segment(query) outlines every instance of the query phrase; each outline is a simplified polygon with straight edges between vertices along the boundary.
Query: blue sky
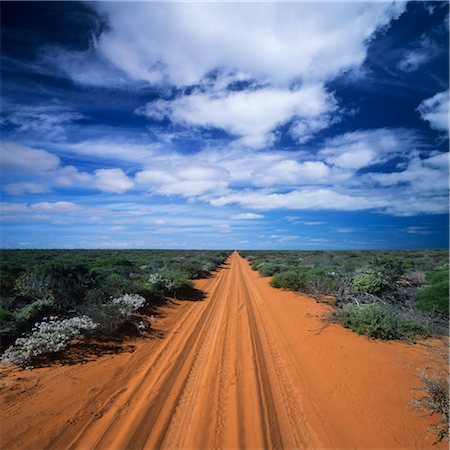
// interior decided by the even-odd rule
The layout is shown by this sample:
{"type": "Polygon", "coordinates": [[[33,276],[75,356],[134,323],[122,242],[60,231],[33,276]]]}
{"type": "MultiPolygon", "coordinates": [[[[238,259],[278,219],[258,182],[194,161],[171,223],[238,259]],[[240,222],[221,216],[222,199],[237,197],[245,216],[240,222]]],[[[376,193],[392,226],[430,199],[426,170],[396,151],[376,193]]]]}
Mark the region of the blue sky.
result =
{"type": "Polygon", "coordinates": [[[173,248],[354,249],[448,247],[448,26],[449,2],[244,3],[2,2],[1,126],[2,206],[1,245],[5,248],[173,248]]]}

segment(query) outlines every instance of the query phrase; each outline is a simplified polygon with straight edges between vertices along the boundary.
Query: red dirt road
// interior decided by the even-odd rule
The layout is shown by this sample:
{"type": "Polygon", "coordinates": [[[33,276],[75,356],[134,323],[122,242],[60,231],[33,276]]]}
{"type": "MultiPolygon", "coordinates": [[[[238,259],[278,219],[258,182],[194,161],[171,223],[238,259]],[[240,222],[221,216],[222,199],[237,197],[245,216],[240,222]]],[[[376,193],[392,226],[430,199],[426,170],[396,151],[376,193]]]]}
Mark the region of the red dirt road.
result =
{"type": "Polygon", "coordinates": [[[326,312],[328,307],[292,293],[273,289],[237,253],[233,253],[225,267],[206,280],[200,280],[196,286],[207,294],[204,301],[178,301],[164,309],[166,317],[157,320],[155,327],[164,333],[161,338],[134,340],[135,351],[105,356],[83,364],[46,368],[23,372],[16,369],[2,369],[1,396],[3,413],[1,435],[3,449],[257,449],[315,449],[324,448],[347,449],[411,449],[432,447],[433,437],[426,431],[430,421],[416,413],[408,403],[413,395],[412,388],[420,384],[416,367],[424,367],[429,357],[426,346],[370,341],[336,325],[330,325],[320,331],[322,324],[318,316],[326,312]]]}

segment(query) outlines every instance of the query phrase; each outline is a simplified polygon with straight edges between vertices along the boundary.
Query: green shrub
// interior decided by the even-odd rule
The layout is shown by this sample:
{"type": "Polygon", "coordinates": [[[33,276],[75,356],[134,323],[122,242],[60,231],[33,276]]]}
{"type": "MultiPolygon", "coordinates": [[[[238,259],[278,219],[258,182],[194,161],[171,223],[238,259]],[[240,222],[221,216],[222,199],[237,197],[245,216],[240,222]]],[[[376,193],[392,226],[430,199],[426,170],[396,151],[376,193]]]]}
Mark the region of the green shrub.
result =
{"type": "Polygon", "coordinates": [[[168,295],[172,295],[176,296],[177,292],[192,286],[192,282],[189,276],[189,274],[181,270],[162,270],[158,272],[150,274],[147,282],[156,295],[163,296],[168,295]]]}
{"type": "Polygon", "coordinates": [[[15,281],[14,286],[16,292],[21,296],[26,298],[37,299],[41,299],[47,297],[50,290],[51,285],[51,281],[50,277],[44,274],[35,272],[26,272],[18,277],[15,281]]]}
{"type": "Polygon", "coordinates": [[[13,320],[14,319],[14,315],[11,312],[4,308],[0,307],[0,325],[2,325],[13,320]]]}
{"type": "Polygon", "coordinates": [[[131,281],[129,277],[125,277],[117,273],[111,273],[103,280],[100,279],[98,283],[103,291],[108,294],[109,297],[114,296],[112,297],[123,295],[127,292],[130,292],[131,288],[131,281]]]}
{"type": "Polygon", "coordinates": [[[266,277],[271,276],[272,276],[277,273],[280,272],[280,268],[278,264],[270,262],[266,262],[260,265],[259,265],[258,269],[261,274],[262,275],[266,277]]]}
{"type": "Polygon", "coordinates": [[[430,334],[428,324],[418,320],[408,319],[402,317],[392,309],[382,304],[376,303],[370,304],[358,305],[348,304],[336,311],[335,316],[337,321],[345,327],[351,329],[357,333],[368,337],[388,340],[397,339],[415,339],[419,337],[426,337],[430,334]]]}
{"type": "Polygon", "coordinates": [[[336,276],[332,276],[327,273],[319,274],[312,271],[306,273],[305,289],[304,293],[311,295],[314,299],[320,300],[323,296],[330,295],[334,295],[340,286],[341,282],[340,278],[336,276]]]}
{"type": "Polygon", "coordinates": [[[440,313],[441,315],[448,316],[449,312],[449,269],[444,270],[427,274],[427,281],[431,284],[423,288],[417,293],[415,299],[417,308],[423,311],[434,312],[440,313]]]}
{"type": "Polygon", "coordinates": [[[14,315],[16,320],[20,324],[33,323],[41,319],[45,315],[51,311],[51,309],[54,305],[54,299],[51,295],[46,298],[37,300],[31,303],[26,305],[15,311],[14,315]]]}
{"type": "Polygon", "coordinates": [[[292,270],[290,271],[280,272],[275,274],[270,282],[270,285],[276,288],[280,288],[287,289],[295,291],[304,291],[306,286],[306,277],[304,272],[301,272],[292,270]]]}
{"type": "Polygon", "coordinates": [[[401,276],[411,267],[411,263],[409,261],[400,258],[396,256],[388,255],[384,255],[379,257],[370,265],[377,271],[378,271],[391,283],[398,281],[401,276]]]}
{"type": "Polygon", "coordinates": [[[387,279],[378,271],[374,268],[369,266],[365,266],[356,273],[353,278],[352,283],[352,288],[355,293],[359,293],[378,294],[386,289],[390,285],[387,279]]]}

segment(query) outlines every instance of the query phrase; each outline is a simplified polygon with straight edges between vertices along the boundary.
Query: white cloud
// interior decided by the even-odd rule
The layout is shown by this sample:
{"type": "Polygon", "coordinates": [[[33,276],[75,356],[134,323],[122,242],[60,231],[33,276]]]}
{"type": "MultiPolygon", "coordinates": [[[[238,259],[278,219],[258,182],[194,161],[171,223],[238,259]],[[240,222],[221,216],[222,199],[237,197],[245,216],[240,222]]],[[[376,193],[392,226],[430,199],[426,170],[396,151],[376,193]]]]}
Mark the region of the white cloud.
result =
{"type": "Polygon", "coordinates": [[[287,193],[278,193],[259,191],[244,191],[223,196],[211,200],[211,205],[220,206],[231,204],[238,204],[242,206],[258,210],[285,209],[328,210],[333,210],[354,211],[382,207],[386,205],[385,201],[355,195],[341,194],[329,189],[307,189],[303,190],[294,190],[287,193]]]}
{"type": "Polygon", "coordinates": [[[418,106],[417,110],[423,120],[429,122],[430,127],[436,130],[449,132],[449,90],[436,94],[432,97],[425,100],[418,106]]]}
{"type": "Polygon", "coordinates": [[[334,230],[335,232],[340,233],[353,233],[359,230],[357,229],[359,228],[354,228],[349,227],[345,228],[338,228],[334,230]]]}
{"type": "Polygon", "coordinates": [[[382,129],[365,130],[361,130],[344,134],[327,140],[325,147],[319,152],[319,156],[323,158],[328,164],[332,164],[343,169],[357,170],[374,164],[386,162],[393,158],[411,153],[411,151],[417,149],[421,144],[413,132],[405,129],[394,129],[380,128],[382,129]]]}
{"type": "Polygon", "coordinates": [[[12,195],[21,195],[29,193],[32,194],[37,194],[46,193],[49,191],[49,187],[43,184],[32,182],[18,182],[14,183],[6,184],[4,187],[5,192],[12,195]]]}
{"type": "Polygon", "coordinates": [[[125,174],[122,169],[116,168],[114,169],[97,169],[95,172],[94,183],[97,188],[104,192],[115,193],[123,193],[127,191],[133,187],[133,183],[125,174]]]}
{"type": "Polygon", "coordinates": [[[398,65],[399,69],[405,72],[412,72],[418,69],[422,65],[429,61],[433,57],[424,48],[419,50],[413,50],[405,52],[405,53],[398,65]]]}
{"type": "Polygon", "coordinates": [[[431,195],[427,192],[416,194],[407,191],[403,191],[386,198],[386,204],[385,212],[391,215],[409,217],[424,214],[448,214],[449,208],[449,199],[447,193],[439,195],[431,195]]]}
{"type": "Polygon", "coordinates": [[[70,165],[62,167],[56,172],[55,180],[55,184],[62,187],[69,187],[76,186],[82,187],[89,188],[93,178],[93,176],[85,172],[81,172],[75,167],[70,165]]]}
{"type": "Polygon", "coordinates": [[[95,188],[107,193],[121,193],[125,192],[133,187],[133,183],[120,168],[104,169],[98,169],[92,174],[82,171],[72,165],[63,166],[58,156],[45,150],[29,147],[13,142],[4,142],[1,147],[1,168],[4,179],[19,175],[31,179],[3,184],[3,191],[13,195],[21,195],[26,193],[35,194],[48,192],[53,187],[90,189],[95,188]]]}
{"type": "Polygon", "coordinates": [[[177,85],[196,84],[208,73],[215,69],[226,68],[279,84],[289,82],[299,77],[325,80],[351,68],[359,66],[365,58],[367,43],[376,31],[387,25],[405,10],[404,2],[390,3],[379,2],[365,3],[356,2],[327,4],[325,9],[322,4],[308,3],[198,3],[194,2],[176,3],[162,3],[148,2],[136,3],[131,9],[126,2],[95,3],[93,6],[108,18],[109,26],[94,44],[98,52],[131,78],[156,83],[168,82],[177,85]]]}
{"type": "Polygon", "coordinates": [[[394,186],[404,184],[408,185],[410,192],[421,193],[436,193],[438,192],[447,193],[449,184],[449,153],[440,153],[431,157],[423,159],[416,157],[410,160],[406,169],[398,172],[384,173],[372,173],[368,175],[370,177],[382,186],[394,186]]]}
{"type": "Polygon", "coordinates": [[[55,155],[46,151],[46,150],[31,148],[14,142],[3,142],[0,148],[1,164],[2,170],[6,173],[10,171],[19,172],[23,172],[42,173],[57,168],[60,163],[60,159],[55,155]]]}
{"type": "Polygon", "coordinates": [[[228,173],[225,169],[211,165],[207,165],[199,161],[199,164],[194,164],[196,158],[191,158],[190,155],[174,155],[174,158],[168,158],[165,165],[161,161],[156,163],[154,168],[144,170],[137,173],[135,177],[136,184],[149,188],[152,192],[164,195],[180,195],[186,197],[193,197],[212,192],[220,192],[224,190],[228,187],[228,173]]]}
{"type": "Polygon", "coordinates": [[[432,234],[432,232],[426,227],[415,226],[412,226],[408,227],[404,230],[406,233],[413,234],[425,235],[432,234]]]}
{"type": "MultiPolygon", "coordinates": [[[[131,9],[126,2],[92,2],[91,7],[97,10],[108,23],[100,35],[93,40],[91,48],[83,52],[48,47],[42,50],[42,61],[80,84],[118,86],[134,81],[160,85],[183,87],[197,84],[197,90],[170,100],[158,100],[136,110],[152,119],[170,118],[173,123],[189,127],[209,127],[222,129],[239,140],[240,144],[253,148],[269,147],[277,140],[276,128],[292,121],[291,136],[300,143],[304,143],[338,119],[336,98],[324,87],[326,82],[346,71],[359,68],[366,57],[367,45],[376,32],[387,26],[405,10],[404,2],[365,2],[329,3],[326,8],[313,2],[271,3],[208,2],[204,3],[138,2],[131,9]],[[230,84],[244,79],[250,84],[242,90],[230,90],[230,84]]],[[[87,146],[83,143],[71,146],[74,151],[85,151],[87,146]]],[[[111,153],[114,149],[102,149],[97,145],[96,151],[111,153]]]]}
{"type": "MultiPolygon", "coordinates": [[[[291,159],[283,159],[269,166],[266,166],[265,170],[259,173],[253,181],[253,185],[262,186],[287,185],[294,185],[321,182],[326,183],[329,178],[331,171],[329,167],[321,161],[307,161],[300,163],[291,159]]],[[[283,156],[288,157],[288,155],[283,156]]]]}
{"type": "Polygon", "coordinates": [[[71,110],[63,105],[55,104],[49,104],[47,105],[20,105],[13,108],[6,116],[5,122],[14,126],[16,130],[22,133],[29,133],[38,134],[45,137],[45,139],[62,139],[65,135],[65,130],[66,126],[84,118],[82,114],[71,110]]]}
{"type": "MultiPolygon", "coordinates": [[[[294,123],[291,128],[290,133],[295,140],[301,144],[308,142],[316,133],[328,127],[337,120],[340,119],[336,116],[333,117],[330,113],[323,113],[315,117],[299,119],[299,118],[294,119],[294,123]]],[[[330,102],[329,112],[331,113],[334,109],[330,102]]]]}
{"type": "Polygon", "coordinates": [[[40,60],[43,72],[50,72],[54,76],[56,67],[58,74],[69,78],[74,82],[80,84],[100,87],[103,86],[114,86],[118,87],[127,85],[132,81],[124,72],[112,64],[106,59],[102,57],[100,53],[91,48],[85,51],[65,50],[64,48],[47,46],[41,49],[40,54],[40,60]]]}
{"type": "Polygon", "coordinates": [[[40,221],[51,221],[54,223],[67,223],[66,217],[79,218],[80,215],[91,214],[94,212],[106,212],[101,208],[97,207],[93,207],[66,201],[58,201],[56,202],[20,203],[8,202],[0,203],[1,216],[3,221],[31,221],[35,220],[40,221]],[[64,216],[64,221],[62,218],[62,213],[64,216]]]}
{"type": "Polygon", "coordinates": [[[296,131],[302,123],[306,130],[294,132],[296,136],[303,141],[314,132],[326,127],[329,123],[328,115],[336,109],[336,103],[332,95],[328,94],[321,84],[303,86],[295,90],[266,87],[255,90],[214,93],[199,92],[181,96],[173,100],[158,100],[141,108],[137,112],[157,120],[167,117],[177,124],[219,128],[239,138],[241,143],[250,147],[258,148],[269,146],[274,140],[273,130],[277,127],[288,122],[293,119],[302,120],[296,124],[296,131]]]}
{"type": "Polygon", "coordinates": [[[264,216],[260,214],[252,213],[242,213],[240,214],[234,215],[230,218],[233,220],[255,220],[264,218],[264,216]]]}
{"type": "Polygon", "coordinates": [[[114,161],[143,164],[151,159],[159,149],[159,145],[145,144],[139,144],[118,138],[113,140],[109,139],[100,139],[84,140],[80,142],[58,146],[68,153],[84,156],[90,158],[103,159],[109,162],[114,161]]]}
{"type": "Polygon", "coordinates": [[[79,211],[84,208],[80,205],[71,202],[63,201],[56,202],[42,202],[31,204],[30,207],[31,209],[36,211],[48,213],[61,212],[70,212],[79,211]]]}
{"type": "Polygon", "coordinates": [[[398,64],[398,68],[402,71],[407,72],[414,72],[421,66],[433,59],[440,51],[438,46],[431,37],[425,34],[414,44],[414,48],[406,50],[398,64]]]}

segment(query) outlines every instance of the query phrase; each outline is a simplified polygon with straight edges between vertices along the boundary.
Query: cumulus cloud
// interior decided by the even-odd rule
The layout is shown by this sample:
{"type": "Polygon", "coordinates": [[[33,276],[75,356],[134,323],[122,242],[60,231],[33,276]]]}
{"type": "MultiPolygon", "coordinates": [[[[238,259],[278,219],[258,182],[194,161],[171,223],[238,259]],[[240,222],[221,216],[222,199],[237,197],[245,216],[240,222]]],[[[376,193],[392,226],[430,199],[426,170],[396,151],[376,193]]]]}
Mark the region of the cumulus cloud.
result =
{"type": "Polygon", "coordinates": [[[121,193],[125,192],[133,187],[133,183],[120,168],[106,169],[98,169],[92,174],[82,171],[72,165],[63,165],[61,159],[56,155],[46,150],[33,148],[13,142],[5,142],[1,144],[0,163],[4,180],[3,190],[11,195],[34,194],[46,193],[53,187],[90,189],[94,187],[104,192],[113,193],[121,193]],[[16,178],[19,176],[27,180],[8,182],[10,178],[16,178]]]}
{"type": "Polygon", "coordinates": [[[86,188],[90,187],[90,183],[92,182],[93,176],[85,172],[80,171],[74,166],[70,165],[59,168],[55,175],[55,184],[62,187],[68,187],[77,186],[86,188]]]}
{"type": "Polygon", "coordinates": [[[12,142],[3,142],[0,148],[0,161],[3,173],[7,173],[8,171],[34,173],[42,173],[57,168],[60,163],[59,157],[45,150],[28,147],[18,143],[12,142]]]}
{"type": "MultiPolygon", "coordinates": [[[[401,129],[376,129],[351,132],[328,139],[317,152],[246,149],[234,142],[217,148],[209,148],[193,153],[181,153],[168,149],[162,150],[142,148],[146,156],[134,170],[128,168],[127,173],[121,168],[98,169],[92,173],[83,171],[74,166],[64,166],[47,151],[41,155],[51,161],[33,178],[6,183],[5,191],[11,194],[34,193],[49,188],[97,189],[104,192],[119,194],[130,191],[144,191],[154,196],[178,197],[218,206],[235,205],[254,210],[293,209],[302,210],[333,210],[354,211],[371,209],[395,215],[434,214],[445,213],[448,206],[445,202],[448,192],[448,154],[434,151],[411,130],[401,129]],[[395,171],[383,172],[380,163],[397,163],[395,171]]],[[[124,152],[127,147],[124,143],[120,150],[124,152]]]]}
{"type": "Polygon", "coordinates": [[[240,214],[234,215],[230,218],[233,220],[255,220],[264,218],[264,216],[260,214],[252,213],[242,213],[240,214]]]}
{"type": "Polygon", "coordinates": [[[422,193],[445,192],[448,190],[449,182],[449,153],[440,153],[431,157],[423,159],[416,157],[409,161],[406,170],[387,173],[372,173],[368,175],[382,186],[392,186],[404,184],[408,185],[410,191],[422,193]]]}
{"type": "MultiPolygon", "coordinates": [[[[310,161],[300,162],[290,159],[282,159],[268,167],[255,178],[253,184],[260,186],[287,185],[293,185],[306,184],[310,183],[315,184],[320,182],[325,183],[330,179],[331,168],[321,161],[310,161]]],[[[288,154],[283,157],[289,158],[288,154]]]]}
{"type": "Polygon", "coordinates": [[[436,94],[432,97],[425,100],[418,106],[417,110],[423,120],[429,122],[430,127],[436,130],[449,132],[449,90],[436,94]]]}
{"type": "Polygon", "coordinates": [[[131,8],[125,2],[93,3],[94,8],[107,17],[108,27],[95,42],[97,52],[133,79],[156,83],[168,82],[175,85],[189,85],[199,83],[205,75],[216,69],[226,67],[279,85],[299,78],[324,80],[361,64],[365,57],[367,43],[376,31],[387,25],[405,10],[404,2],[390,3],[379,2],[367,3],[330,3],[324,10],[323,5],[312,3],[203,3],[137,3],[131,8]]]}
{"type": "Polygon", "coordinates": [[[382,129],[362,130],[346,133],[327,140],[324,148],[320,151],[319,155],[328,163],[344,169],[350,169],[355,170],[375,164],[386,162],[393,158],[407,154],[421,146],[421,143],[415,133],[405,129],[392,129],[380,128],[382,129]]]}
{"type": "Polygon", "coordinates": [[[115,168],[117,169],[96,169],[94,179],[95,186],[99,189],[104,192],[113,193],[123,193],[127,191],[133,187],[133,183],[121,169],[115,168]]]}
{"type": "Polygon", "coordinates": [[[136,173],[135,180],[138,185],[148,188],[153,192],[163,195],[178,195],[186,197],[193,197],[212,192],[220,192],[228,187],[228,172],[222,168],[204,164],[205,163],[193,164],[189,156],[177,155],[166,166],[161,163],[155,167],[141,171],[136,173]]]}
{"type": "Polygon", "coordinates": [[[295,90],[274,88],[270,87],[247,91],[240,91],[216,93],[210,93],[198,92],[193,94],[181,96],[173,100],[158,100],[138,110],[139,113],[154,119],[170,118],[173,122],[180,124],[207,127],[213,127],[222,129],[233,135],[241,138],[240,142],[250,147],[260,148],[269,145],[275,139],[272,132],[275,128],[292,120],[302,120],[296,125],[297,129],[302,122],[306,128],[303,132],[295,132],[302,140],[328,125],[328,114],[336,110],[336,103],[333,96],[327,93],[321,83],[307,86],[303,86],[295,90]]]}
{"type": "Polygon", "coordinates": [[[95,2],[90,5],[106,20],[108,26],[94,39],[90,48],[83,52],[51,47],[42,48],[41,61],[80,84],[118,86],[140,81],[160,86],[185,87],[194,85],[198,89],[169,100],[158,100],[139,108],[138,112],[154,120],[168,118],[174,123],[189,127],[219,128],[238,139],[239,143],[254,148],[270,147],[276,140],[276,127],[290,123],[290,135],[300,143],[304,143],[338,119],[336,99],[324,87],[326,82],[346,71],[359,67],[365,59],[368,43],[375,33],[387,26],[405,10],[404,2],[344,3],[330,3],[325,10],[322,5],[311,2],[299,3],[262,3],[216,2],[202,3],[140,2],[131,7],[125,2],[95,2]],[[244,80],[250,83],[239,90],[229,88],[233,83],[244,80]]]}

